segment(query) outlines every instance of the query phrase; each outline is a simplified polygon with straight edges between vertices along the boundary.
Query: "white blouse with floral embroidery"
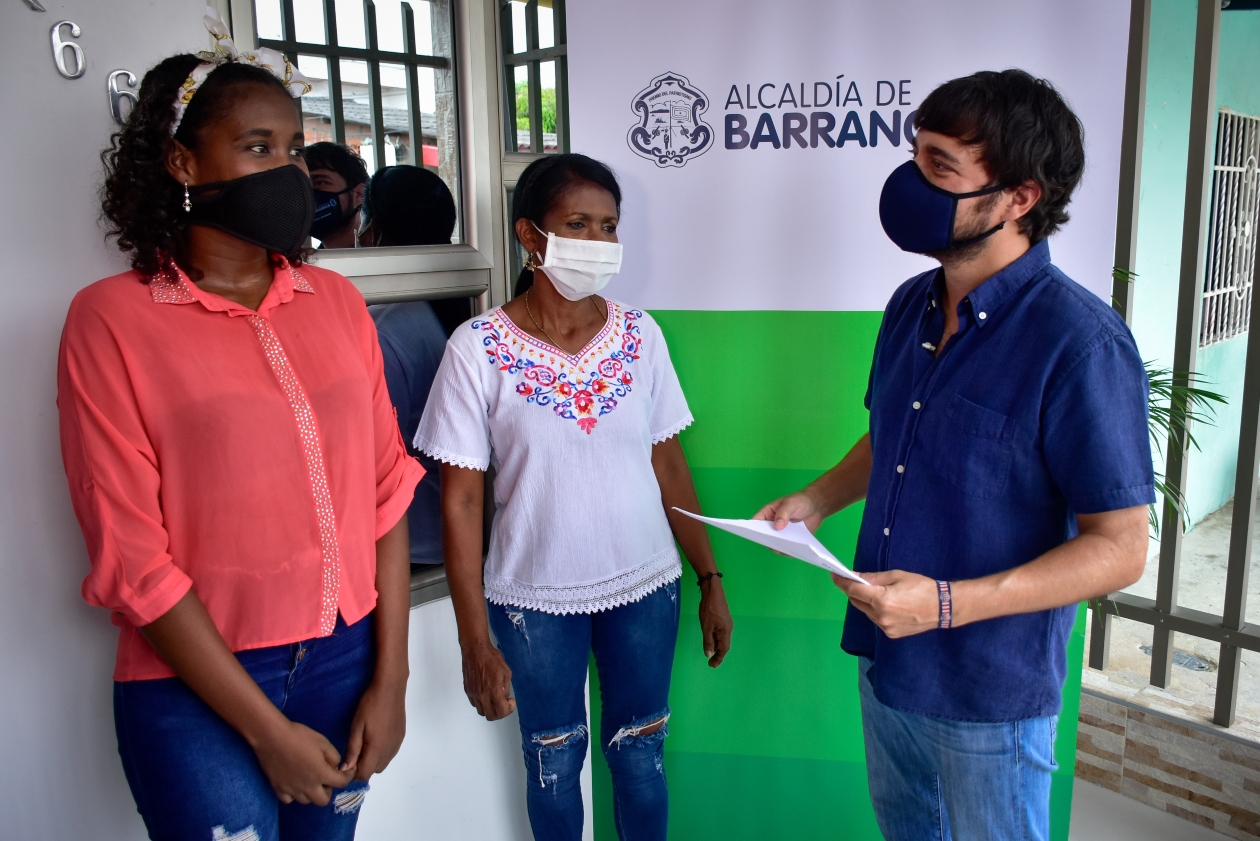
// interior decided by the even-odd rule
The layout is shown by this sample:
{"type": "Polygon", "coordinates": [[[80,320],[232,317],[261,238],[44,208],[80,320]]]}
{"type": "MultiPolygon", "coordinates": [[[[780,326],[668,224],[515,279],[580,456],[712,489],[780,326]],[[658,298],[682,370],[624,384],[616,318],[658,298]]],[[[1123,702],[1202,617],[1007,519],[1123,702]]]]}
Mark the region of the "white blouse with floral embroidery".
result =
{"type": "Polygon", "coordinates": [[[609,300],[606,325],[576,357],[525,334],[499,308],[460,326],[449,341],[413,444],[439,461],[480,471],[495,466],[495,513],[483,581],[489,601],[556,614],[592,613],[634,602],[681,575],[680,561],[651,462],[651,449],[693,422],[661,331],[648,314],[609,300]]]}

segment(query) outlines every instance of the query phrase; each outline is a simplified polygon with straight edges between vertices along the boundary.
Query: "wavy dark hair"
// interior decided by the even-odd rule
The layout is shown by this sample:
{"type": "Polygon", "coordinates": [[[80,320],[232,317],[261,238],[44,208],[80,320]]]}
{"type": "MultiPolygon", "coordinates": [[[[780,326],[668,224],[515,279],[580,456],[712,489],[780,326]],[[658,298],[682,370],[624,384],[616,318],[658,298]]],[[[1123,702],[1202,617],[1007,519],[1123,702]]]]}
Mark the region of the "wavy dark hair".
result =
{"type": "MultiPolygon", "coordinates": [[[[183,188],[166,169],[177,91],[201,60],[193,54],[181,54],[165,59],[146,73],[125,125],[111,136],[110,145],[100,153],[106,176],[100,193],[107,238],[114,237],[119,248],[130,255],[132,266],[148,281],[172,261],[191,273],[188,251],[188,222],[182,208],[183,188]]],[[[220,66],[209,74],[189,104],[174,138],[189,149],[196,149],[204,128],[221,117],[232,106],[232,93],[243,85],[269,85],[290,95],[282,82],[266,70],[246,64],[231,63],[220,66]]]]}
{"type": "MultiPolygon", "coordinates": [[[[534,161],[522,173],[513,194],[512,223],[514,230],[518,220],[527,219],[541,227],[544,218],[556,201],[564,192],[581,183],[591,183],[608,191],[613,198],[619,214],[621,206],[621,191],[615,175],[609,167],[601,162],[582,154],[568,153],[547,156],[534,161]]],[[[530,288],[534,280],[532,271],[526,267],[519,275],[514,292],[517,297],[530,288]]]]}
{"type": "Polygon", "coordinates": [[[1082,124],[1050,82],[1018,69],[1009,69],[1001,72],[983,71],[942,84],[925,98],[915,117],[915,130],[930,130],[982,148],[982,157],[995,183],[1014,186],[1030,180],[1042,187],[1042,198],[1017,223],[1034,244],[1047,238],[1070,220],[1066,208],[1082,176],[1085,162],[1082,124]]]}

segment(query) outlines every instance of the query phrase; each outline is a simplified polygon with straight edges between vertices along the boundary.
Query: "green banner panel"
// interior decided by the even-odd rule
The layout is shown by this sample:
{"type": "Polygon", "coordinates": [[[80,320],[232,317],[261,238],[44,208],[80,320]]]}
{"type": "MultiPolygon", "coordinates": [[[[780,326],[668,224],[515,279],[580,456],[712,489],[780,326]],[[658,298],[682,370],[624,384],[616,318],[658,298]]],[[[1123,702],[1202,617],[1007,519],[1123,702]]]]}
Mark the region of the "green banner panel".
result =
{"type": "MultiPolygon", "coordinates": [[[[720,669],[711,670],[703,658],[696,612],[699,594],[689,569],[683,574],[682,618],[671,691],[672,718],[666,748],[671,837],[691,841],[738,841],[742,839],[879,839],[866,785],[862,732],[856,687],[856,660],[839,650],[846,600],[823,571],[722,532],[710,530],[735,622],[732,651],[720,669]]],[[[837,462],[868,426],[863,401],[880,312],[783,312],[655,311],[697,422],[682,437],[706,514],[747,518],[768,500],[797,489],[837,462]]],[[[1056,750],[1059,766],[1052,795],[1053,839],[1066,840],[1070,812],[1085,610],[1081,611],[1070,645],[1069,679],[1056,750]]],[[[600,750],[593,751],[596,840],[615,841],[610,778],[600,750]]],[[[852,557],[862,510],[859,505],[828,520],[819,531],[819,538],[843,561],[852,557]]],[[[592,733],[598,734],[599,685],[591,668],[592,733]]]]}

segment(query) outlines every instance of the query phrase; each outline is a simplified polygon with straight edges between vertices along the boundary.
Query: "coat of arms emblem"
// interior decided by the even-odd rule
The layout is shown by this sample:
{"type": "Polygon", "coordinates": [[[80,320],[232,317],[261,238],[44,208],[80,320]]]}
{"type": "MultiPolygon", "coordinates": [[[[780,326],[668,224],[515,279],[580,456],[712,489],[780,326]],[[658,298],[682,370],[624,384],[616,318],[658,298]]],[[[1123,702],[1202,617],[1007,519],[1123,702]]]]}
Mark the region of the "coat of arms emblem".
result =
{"type": "Polygon", "coordinates": [[[714,135],[711,127],[701,119],[701,114],[708,109],[709,102],[707,96],[691,85],[686,77],[676,73],[667,73],[654,78],[651,84],[632,99],[632,108],[638,117],[638,122],[629,132],[627,142],[634,152],[655,162],[658,167],[682,167],[691,158],[701,155],[711,147],[714,135]]]}

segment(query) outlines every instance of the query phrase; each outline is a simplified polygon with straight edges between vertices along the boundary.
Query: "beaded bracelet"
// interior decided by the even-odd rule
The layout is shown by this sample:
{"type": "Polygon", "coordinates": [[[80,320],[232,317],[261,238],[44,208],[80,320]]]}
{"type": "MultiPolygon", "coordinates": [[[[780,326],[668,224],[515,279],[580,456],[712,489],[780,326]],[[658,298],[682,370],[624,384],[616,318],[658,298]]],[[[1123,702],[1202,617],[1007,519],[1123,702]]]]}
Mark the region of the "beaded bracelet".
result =
{"type": "Polygon", "coordinates": [[[724,575],[720,572],[712,572],[698,577],[696,582],[698,586],[702,586],[711,579],[715,577],[721,579],[724,575]]]}
{"type": "Polygon", "coordinates": [[[938,627],[942,629],[949,629],[952,625],[952,592],[950,583],[947,581],[937,581],[939,601],[939,620],[938,627]]]}

